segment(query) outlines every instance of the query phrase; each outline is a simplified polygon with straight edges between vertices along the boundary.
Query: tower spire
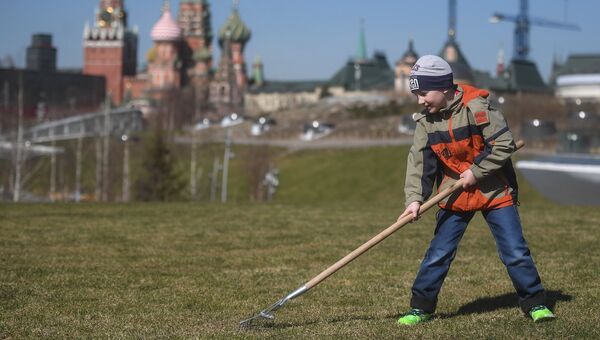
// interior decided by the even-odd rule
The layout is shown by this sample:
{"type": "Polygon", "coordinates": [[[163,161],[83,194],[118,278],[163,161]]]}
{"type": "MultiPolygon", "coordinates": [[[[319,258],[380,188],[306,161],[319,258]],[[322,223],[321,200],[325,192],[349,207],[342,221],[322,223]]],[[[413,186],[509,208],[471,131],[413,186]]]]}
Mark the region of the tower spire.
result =
{"type": "Polygon", "coordinates": [[[502,47],[500,47],[497,57],[497,64],[496,73],[497,77],[500,77],[504,75],[505,71],[505,62],[504,51],[502,47]]]}
{"type": "Polygon", "coordinates": [[[449,0],[449,4],[448,31],[448,38],[449,42],[455,42],[456,32],[456,0],[449,0]]]}
{"type": "Polygon", "coordinates": [[[163,3],[162,10],[163,14],[165,12],[170,12],[170,0],[164,0],[163,3]]]}
{"type": "Polygon", "coordinates": [[[366,40],[365,38],[364,19],[362,18],[361,17],[360,22],[359,40],[356,53],[356,60],[359,61],[365,61],[367,58],[366,40]]]}

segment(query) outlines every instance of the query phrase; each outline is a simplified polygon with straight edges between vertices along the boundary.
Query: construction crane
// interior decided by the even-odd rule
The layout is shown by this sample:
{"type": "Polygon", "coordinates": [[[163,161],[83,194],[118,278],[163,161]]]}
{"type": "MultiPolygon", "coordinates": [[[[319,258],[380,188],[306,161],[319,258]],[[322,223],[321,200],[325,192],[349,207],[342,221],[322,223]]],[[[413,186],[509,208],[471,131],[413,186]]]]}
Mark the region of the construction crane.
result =
{"type": "Polygon", "coordinates": [[[558,22],[541,18],[536,18],[528,16],[528,0],[520,0],[520,11],[517,16],[498,13],[494,13],[490,20],[491,23],[498,23],[501,21],[515,22],[513,59],[520,60],[527,60],[528,58],[530,48],[529,37],[530,26],[532,25],[577,31],[581,28],[577,25],[564,22],[558,22]]]}

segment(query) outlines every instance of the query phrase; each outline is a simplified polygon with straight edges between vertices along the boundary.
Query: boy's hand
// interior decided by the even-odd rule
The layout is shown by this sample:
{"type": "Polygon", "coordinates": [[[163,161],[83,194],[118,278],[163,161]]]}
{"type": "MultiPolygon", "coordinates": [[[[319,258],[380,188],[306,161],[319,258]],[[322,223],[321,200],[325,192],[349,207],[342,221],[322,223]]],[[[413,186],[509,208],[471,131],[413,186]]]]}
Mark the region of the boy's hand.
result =
{"type": "Polygon", "coordinates": [[[460,174],[460,178],[461,178],[464,180],[463,185],[463,189],[467,189],[472,186],[476,184],[476,180],[471,170],[469,169],[460,174]]]}
{"type": "Polygon", "coordinates": [[[417,220],[419,216],[418,215],[421,204],[421,203],[417,201],[418,202],[413,202],[407,206],[406,210],[398,217],[398,221],[399,220],[407,216],[412,215],[413,217],[412,221],[416,221],[417,220]]]}

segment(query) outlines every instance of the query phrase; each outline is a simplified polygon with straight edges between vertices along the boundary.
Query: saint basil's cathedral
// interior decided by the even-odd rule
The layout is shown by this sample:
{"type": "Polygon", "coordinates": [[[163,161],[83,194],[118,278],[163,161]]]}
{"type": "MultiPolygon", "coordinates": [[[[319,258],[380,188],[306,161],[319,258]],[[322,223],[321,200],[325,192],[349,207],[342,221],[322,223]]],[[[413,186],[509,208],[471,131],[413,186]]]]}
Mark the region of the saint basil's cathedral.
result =
{"type": "Polygon", "coordinates": [[[247,80],[244,56],[244,48],[250,37],[251,33],[239,16],[237,5],[235,5],[227,21],[218,32],[218,42],[221,49],[221,55],[217,69],[213,70],[212,32],[209,0],[180,0],[178,14],[175,18],[171,12],[169,0],[165,0],[162,9],[162,13],[150,32],[154,46],[146,53],[147,69],[143,72],[136,75],[137,63],[137,47],[138,33],[136,28],[132,29],[128,27],[124,0],[100,0],[93,27],[86,24],[83,37],[84,43],[84,74],[106,76],[106,90],[114,104],[121,105],[132,99],[145,98],[160,101],[165,98],[166,94],[189,88],[193,93],[196,108],[219,116],[240,110],[243,106],[243,95],[247,87],[247,80]]]}

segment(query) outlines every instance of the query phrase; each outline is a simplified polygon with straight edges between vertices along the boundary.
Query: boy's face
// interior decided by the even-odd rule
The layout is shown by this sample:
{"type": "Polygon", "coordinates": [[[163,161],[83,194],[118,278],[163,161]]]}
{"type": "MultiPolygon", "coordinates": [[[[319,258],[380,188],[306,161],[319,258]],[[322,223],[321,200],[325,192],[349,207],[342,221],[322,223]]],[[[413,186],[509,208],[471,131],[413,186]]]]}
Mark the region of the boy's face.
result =
{"type": "Polygon", "coordinates": [[[446,107],[447,103],[446,94],[448,90],[441,91],[437,90],[432,90],[428,91],[418,91],[414,92],[418,100],[418,104],[423,106],[430,113],[436,113],[446,107]]]}

